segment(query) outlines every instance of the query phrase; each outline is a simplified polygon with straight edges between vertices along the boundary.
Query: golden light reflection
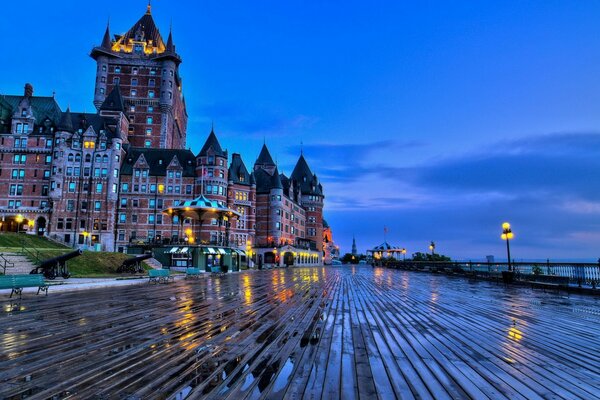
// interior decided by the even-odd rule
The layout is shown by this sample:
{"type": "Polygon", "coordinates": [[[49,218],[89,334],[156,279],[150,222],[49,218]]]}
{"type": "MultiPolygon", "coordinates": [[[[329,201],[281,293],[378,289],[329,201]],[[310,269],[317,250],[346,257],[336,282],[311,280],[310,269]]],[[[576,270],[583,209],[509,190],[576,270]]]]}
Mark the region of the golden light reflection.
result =
{"type": "Polygon", "coordinates": [[[513,327],[510,328],[508,332],[508,337],[516,341],[520,341],[522,339],[523,335],[523,334],[520,330],[513,326],[513,327]]]}
{"type": "Polygon", "coordinates": [[[246,274],[243,278],[244,303],[249,306],[252,302],[253,295],[252,288],[250,284],[250,277],[246,274]]]}

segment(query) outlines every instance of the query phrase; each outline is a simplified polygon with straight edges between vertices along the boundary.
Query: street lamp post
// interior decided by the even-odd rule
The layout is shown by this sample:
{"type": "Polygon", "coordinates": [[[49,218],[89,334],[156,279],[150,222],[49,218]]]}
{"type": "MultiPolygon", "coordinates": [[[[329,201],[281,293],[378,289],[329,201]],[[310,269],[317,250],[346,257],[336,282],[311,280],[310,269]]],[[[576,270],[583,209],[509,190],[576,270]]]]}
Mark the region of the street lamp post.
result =
{"type": "Polygon", "coordinates": [[[511,261],[510,251],[510,247],[509,243],[514,237],[514,235],[508,222],[504,222],[502,226],[503,231],[501,235],[501,239],[506,241],[507,250],[508,266],[508,271],[512,271],[513,269],[511,261]]]}
{"type": "Polygon", "coordinates": [[[430,252],[431,250],[432,257],[433,257],[436,245],[435,245],[434,241],[431,241],[430,245],[429,246],[430,252]]]}
{"type": "MultiPolygon", "coordinates": [[[[24,219],[23,215],[22,214],[18,214],[15,218],[15,219],[17,223],[17,233],[18,235],[21,231],[21,224],[23,223],[24,219]]],[[[22,248],[21,252],[24,252],[25,240],[24,236],[22,236],[21,239],[22,248]]]]}

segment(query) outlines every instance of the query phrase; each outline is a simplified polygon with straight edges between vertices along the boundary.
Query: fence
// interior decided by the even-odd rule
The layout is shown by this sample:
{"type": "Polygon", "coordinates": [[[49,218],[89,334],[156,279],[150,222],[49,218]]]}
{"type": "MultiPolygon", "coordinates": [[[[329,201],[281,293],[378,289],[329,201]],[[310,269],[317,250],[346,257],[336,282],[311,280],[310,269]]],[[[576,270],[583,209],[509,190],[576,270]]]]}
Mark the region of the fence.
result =
{"type": "MultiPolygon", "coordinates": [[[[595,287],[600,284],[600,263],[566,263],[536,262],[512,262],[511,264],[515,272],[516,279],[526,280],[527,276],[536,275],[552,276],[569,278],[569,283],[581,286],[583,285],[595,287]]],[[[413,269],[422,270],[426,269],[434,271],[447,271],[459,273],[474,272],[500,273],[503,271],[508,271],[508,263],[496,262],[492,263],[482,262],[481,263],[468,261],[467,262],[425,261],[406,261],[386,260],[375,263],[376,265],[401,269],[413,269]]]]}

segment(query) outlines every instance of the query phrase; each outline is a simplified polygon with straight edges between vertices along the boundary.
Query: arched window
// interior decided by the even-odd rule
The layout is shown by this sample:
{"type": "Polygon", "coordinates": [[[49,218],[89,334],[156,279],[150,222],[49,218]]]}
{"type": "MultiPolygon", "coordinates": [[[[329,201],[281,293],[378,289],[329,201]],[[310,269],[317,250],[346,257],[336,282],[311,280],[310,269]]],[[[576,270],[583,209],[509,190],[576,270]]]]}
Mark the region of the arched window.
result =
{"type": "Polygon", "coordinates": [[[103,155],[102,160],[103,163],[108,163],[108,155],[103,155]]]}
{"type": "Polygon", "coordinates": [[[85,157],[85,162],[91,162],[91,154],[86,154],[85,157]]]}
{"type": "Polygon", "coordinates": [[[80,154],[76,154],[75,157],[75,162],[81,162],[81,156],[80,154]]]}
{"type": "Polygon", "coordinates": [[[100,163],[101,161],[101,156],[100,154],[96,154],[95,157],[95,163],[100,163]]]}
{"type": "Polygon", "coordinates": [[[69,153],[68,156],[68,160],[69,162],[73,162],[74,158],[74,157],[73,153],[69,153]]]}

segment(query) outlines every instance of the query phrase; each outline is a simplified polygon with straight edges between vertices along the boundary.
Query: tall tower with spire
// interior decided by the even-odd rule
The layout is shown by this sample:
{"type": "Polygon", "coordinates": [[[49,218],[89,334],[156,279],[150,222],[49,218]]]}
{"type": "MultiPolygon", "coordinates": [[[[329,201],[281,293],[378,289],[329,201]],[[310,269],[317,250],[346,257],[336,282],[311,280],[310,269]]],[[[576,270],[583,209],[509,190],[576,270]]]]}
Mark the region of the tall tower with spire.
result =
{"type": "Polygon", "coordinates": [[[306,238],[315,242],[318,251],[323,251],[323,211],[324,199],[323,188],[319,181],[317,175],[312,172],[302,152],[300,157],[291,175],[291,178],[295,185],[300,188],[301,202],[306,211],[306,238]]]}
{"type": "Polygon", "coordinates": [[[186,145],[187,123],[187,115],[179,67],[182,61],[176,51],[171,29],[166,44],[153,19],[149,3],[145,14],[124,34],[111,37],[109,24],[107,26],[101,44],[92,49],[91,56],[97,63],[97,70],[94,97],[94,103],[98,110],[114,87],[119,86],[124,102],[126,114],[129,120],[129,142],[135,147],[184,149],[186,145]]]}
{"type": "Polygon", "coordinates": [[[358,252],[357,253],[357,248],[355,238],[353,234],[353,238],[351,254],[354,256],[357,256],[358,252]]]}

